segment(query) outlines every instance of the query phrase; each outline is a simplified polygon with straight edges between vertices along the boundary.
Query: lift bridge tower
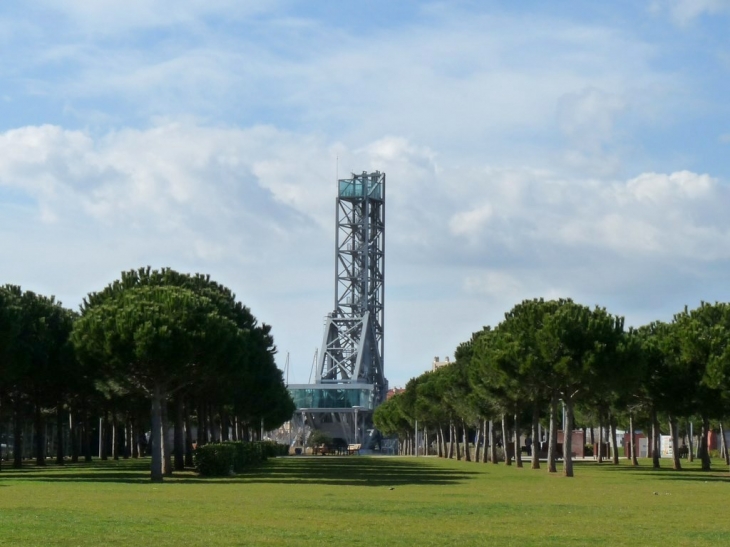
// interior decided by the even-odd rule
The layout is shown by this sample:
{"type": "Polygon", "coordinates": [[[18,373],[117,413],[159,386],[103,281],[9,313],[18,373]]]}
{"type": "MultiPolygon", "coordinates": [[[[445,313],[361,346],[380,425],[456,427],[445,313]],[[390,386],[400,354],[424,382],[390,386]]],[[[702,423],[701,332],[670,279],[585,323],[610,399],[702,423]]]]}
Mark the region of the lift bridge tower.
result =
{"type": "Polygon", "coordinates": [[[384,400],[388,387],[383,368],[384,333],[384,282],[385,174],[377,171],[371,173],[353,174],[351,179],[339,179],[336,203],[335,309],[326,317],[323,342],[318,355],[315,384],[289,385],[302,424],[307,424],[312,428],[325,430],[335,438],[342,438],[352,443],[364,442],[374,408],[384,400]]]}
{"type": "Polygon", "coordinates": [[[338,181],[336,233],[335,299],[333,312],[327,316],[317,377],[317,383],[364,384],[373,385],[373,397],[376,404],[382,401],[387,386],[383,370],[384,275],[385,174],[377,171],[338,181]]]}

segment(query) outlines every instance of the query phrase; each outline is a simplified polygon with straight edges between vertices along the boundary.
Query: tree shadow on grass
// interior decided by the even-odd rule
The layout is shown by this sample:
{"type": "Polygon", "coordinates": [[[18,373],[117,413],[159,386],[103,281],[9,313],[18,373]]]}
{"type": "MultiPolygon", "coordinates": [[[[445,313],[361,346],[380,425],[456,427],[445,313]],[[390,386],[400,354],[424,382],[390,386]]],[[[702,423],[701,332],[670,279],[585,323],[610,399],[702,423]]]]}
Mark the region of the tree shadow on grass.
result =
{"type": "MultiPolygon", "coordinates": [[[[428,485],[441,485],[454,484],[467,480],[478,473],[474,472],[443,468],[425,460],[417,461],[382,458],[349,457],[345,458],[324,457],[320,458],[296,458],[274,459],[234,477],[222,478],[207,478],[194,475],[190,470],[165,478],[165,483],[178,484],[203,483],[213,484],[314,484],[376,487],[423,484],[428,485]]],[[[142,484],[149,483],[149,462],[134,462],[116,466],[97,462],[91,465],[77,464],[73,466],[25,467],[21,469],[10,469],[0,475],[0,480],[55,482],[104,482],[142,484]]]]}
{"type": "Polygon", "coordinates": [[[149,461],[140,460],[100,461],[96,460],[88,463],[67,463],[63,465],[51,464],[39,466],[29,462],[20,468],[4,467],[0,476],[0,480],[8,480],[48,482],[99,482],[140,483],[149,482],[149,461]]]}
{"type": "Polygon", "coordinates": [[[393,458],[363,458],[357,457],[335,458],[313,458],[289,459],[272,465],[254,469],[241,475],[242,481],[247,483],[314,484],[323,484],[380,487],[413,484],[444,485],[453,484],[470,479],[476,472],[444,468],[426,460],[401,460],[393,458]]]}
{"type": "Polygon", "coordinates": [[[640,476],[647,479],[656,479],[670,481],[724,482],[730,482],[730,475],[727,470],[717,469],[706,471],[696,467],[684,468],[680,470],[675,470],[670,467],[665,467],[655,468],[647,466],[614,465],[610,463],[599,466],[603,471],[625,473],[640,476]]]}

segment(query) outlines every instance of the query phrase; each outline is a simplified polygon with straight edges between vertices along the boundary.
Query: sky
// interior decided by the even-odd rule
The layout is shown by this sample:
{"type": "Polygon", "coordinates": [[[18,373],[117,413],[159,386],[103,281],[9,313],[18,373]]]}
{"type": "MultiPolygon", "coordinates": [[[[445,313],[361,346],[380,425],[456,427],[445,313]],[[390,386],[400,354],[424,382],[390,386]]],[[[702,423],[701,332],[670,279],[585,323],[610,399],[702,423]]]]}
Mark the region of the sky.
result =
{"type": "Polygon", "coordinates": [[[0,8],[0,281],[59,298],[68,307],[77,309],[84,296],[117,279],[122,271],[149,265],[205,274],[231,288],[260,321],[272,325],[280,368],[289,360],[289,382],[308,382],[326,316],[334,307],[335,178],[376,169],[386,173],[385,344],[384,369],[391,386],[402,386],[484,326],[496,324],[524,298],[569,298],[625,317],[628,327],[671,318],[681,308],[730,299],[730,0],[643,0],[538,2],[370,0],[366,2],[270,0],[6,0],[0,8]]]}

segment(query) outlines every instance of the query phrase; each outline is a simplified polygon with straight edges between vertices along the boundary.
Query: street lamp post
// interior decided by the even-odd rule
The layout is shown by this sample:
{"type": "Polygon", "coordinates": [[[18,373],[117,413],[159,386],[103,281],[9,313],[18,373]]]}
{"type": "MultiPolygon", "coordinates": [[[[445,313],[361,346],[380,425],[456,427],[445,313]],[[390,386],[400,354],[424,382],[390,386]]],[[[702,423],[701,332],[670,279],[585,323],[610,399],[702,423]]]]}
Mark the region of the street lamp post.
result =
{"type": "Polygon", "coordinates": [[[366,409],[363,407],[357,406],[353,406],[354,416],[354,436],[355,444],[359,444],[359,430],[358,415],[358,411],[366,409]]]}

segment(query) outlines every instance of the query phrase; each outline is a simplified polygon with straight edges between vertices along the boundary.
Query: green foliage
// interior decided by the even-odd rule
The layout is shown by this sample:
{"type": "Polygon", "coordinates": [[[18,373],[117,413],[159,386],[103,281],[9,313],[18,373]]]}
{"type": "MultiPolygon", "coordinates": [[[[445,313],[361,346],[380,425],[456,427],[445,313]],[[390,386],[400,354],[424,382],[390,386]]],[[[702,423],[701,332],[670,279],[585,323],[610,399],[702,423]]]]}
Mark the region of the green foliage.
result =
{"type": "Polygon", "coordinates": [[[81,317],[76,323],[72,337],[76,350],[85,363],[93,363],[104,372],[106,384],[123,387],[131,395],[140,394],[152,399],[151,428],[152,479],[162,481],[159,433],[163,407],[173,393],[181,400],[187,395],[196,399],[200,408],[216,401],[213,411],[223,419],[231,412],[243,422],[263,423],[269,428],[275,428],[288,419],[295,409],[273,359],[275,349],[268,325],[259,326],[247,308],[235,300],[235,294],[205,276],[181,274],[170,269],[154,270],[148,268],[123,273],[121,278],[99,292],[90,294],[83,304],[81,317]]]}
{"type": "Polygon", "coordinates": [[[325,445],[331,445],[333,441],[332,437],[324,431],[320,430],[314,430],[309,437],[308,442],[308,446],[312,447],[316,446],[325,445]]]}
{"type": "Polygon", "coordinates": [[[374,412],[373,417],[374,425],[386,436],[397,434],[402,435],[411,430],[413,417],[412,410],[409,405],[410,399],[404,396],[404,392],[395,395],[377,407],[374,412]]]}
{"type": "Polygon", "coordinates": [[[173,388],[193,380],[199,370],[223,355],[230,359],[235,359],[243,337],[233,322],[220,315],[210,299],[184,288],[171,286],[140,286],[125,290],[113,298],[88,307],[75,325],[72,339],[81,357],[107,367],[108,373],[119,382],[127,382],[132,389],[140,389],[149,395],[155,383],[173,388]]]}

